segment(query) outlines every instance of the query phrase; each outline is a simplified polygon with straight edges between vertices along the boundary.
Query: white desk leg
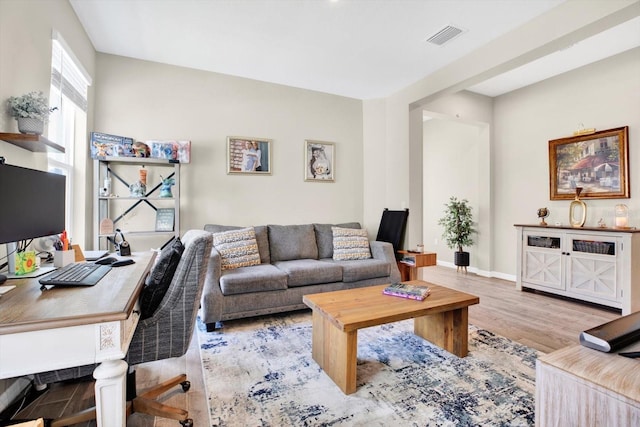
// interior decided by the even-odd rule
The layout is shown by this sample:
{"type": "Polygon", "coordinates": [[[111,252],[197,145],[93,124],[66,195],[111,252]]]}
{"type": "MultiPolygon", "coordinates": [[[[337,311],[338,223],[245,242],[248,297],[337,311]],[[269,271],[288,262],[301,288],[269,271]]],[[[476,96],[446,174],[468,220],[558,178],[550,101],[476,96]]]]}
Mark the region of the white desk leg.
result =
{"type": "Polygon", "coordinates": [[[96,380],[95,385],[95,392],[97,427],[126,427],[126,375],[128,367],[127,363],[122,360],[109,360],[101,363],[94,371],[93,375],[96,380]]]}

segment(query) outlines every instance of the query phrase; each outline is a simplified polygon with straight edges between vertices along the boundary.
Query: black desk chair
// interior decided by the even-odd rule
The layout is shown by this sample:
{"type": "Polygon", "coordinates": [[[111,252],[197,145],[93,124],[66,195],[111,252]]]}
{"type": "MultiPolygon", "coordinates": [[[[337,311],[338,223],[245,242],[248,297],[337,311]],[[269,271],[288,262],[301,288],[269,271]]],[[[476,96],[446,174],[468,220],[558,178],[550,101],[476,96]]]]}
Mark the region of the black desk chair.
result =
{"type": "Polygon", "coordinates": [[[385,208],[382,215],[377,235],[376,240],[391,243],[397,258],[399,257],[398,252],[401,248],[400,246],[404,238],[406,225],[409,213],[409,209],[395,211],[385,208]]]}
{"type": "MultiPolygon", "coordinates": [[[[212,246],[212,234],[203,230],[190,230],[183,236],[184,251],[181,256],[164,297],[158,301],[159,305],[145,319],[145,307],[141,306],[142,315],[133,337],[125,360],[131,365],[185,355],[192,337],[212,246]]],[[[130,371],[127,383],[127,414],[137,412],[177,420],[184,426],[188,427],[193,425],[187,411],[162,404],[154,399],[178,384],[182,385],[183,391],[188,391],[190,385],[185,374],[172,378],[137,396],[135,388],[135,371],[130,371]]],[[[34,375],[36,384],[47,384],[91,375],[97,365],[87,365],[79,367],[46,372],[34,375]]],[[[90,408],[79,413],[52,421],[51,427],[65,426],[90,420],[96,417],[95,408],[90,408]]],[[[161,261],[168,259],[166,253],[171,250],[172,244],[164,248],[151,274],[160,273],[161,261]]],[[[141,305],[148,303],[143,294],[141,298],[141,305]]]]}

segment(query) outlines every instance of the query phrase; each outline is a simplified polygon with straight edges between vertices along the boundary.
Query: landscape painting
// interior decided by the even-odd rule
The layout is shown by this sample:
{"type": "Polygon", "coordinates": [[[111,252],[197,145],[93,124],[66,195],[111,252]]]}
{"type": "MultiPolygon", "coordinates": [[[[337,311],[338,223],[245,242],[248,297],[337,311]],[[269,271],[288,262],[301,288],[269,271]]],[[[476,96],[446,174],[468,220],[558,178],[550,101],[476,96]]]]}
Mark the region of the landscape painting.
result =
{"type": "Polygon", "coordinates": [[[550,200],[575,199],[576,188],[581,188],[580,199],[604,199],[629,198],[628,143],[628,127],[618,128],[549,141],[550,183],[550,200]]]}

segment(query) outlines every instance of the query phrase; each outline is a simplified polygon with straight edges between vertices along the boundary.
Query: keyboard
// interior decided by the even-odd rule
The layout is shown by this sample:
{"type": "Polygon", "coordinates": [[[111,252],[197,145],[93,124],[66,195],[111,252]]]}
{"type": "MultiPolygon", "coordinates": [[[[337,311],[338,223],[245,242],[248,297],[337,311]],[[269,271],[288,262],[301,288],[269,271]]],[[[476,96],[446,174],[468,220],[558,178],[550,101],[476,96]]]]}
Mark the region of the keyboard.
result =
{"type": "Polygon", "coordinates": [[[93,286],[105,276],[112,268],[110,265],[100,265],[92,263],[71,263],[39,279],[39,282],[43,285],[68,286],[93,286]]]}

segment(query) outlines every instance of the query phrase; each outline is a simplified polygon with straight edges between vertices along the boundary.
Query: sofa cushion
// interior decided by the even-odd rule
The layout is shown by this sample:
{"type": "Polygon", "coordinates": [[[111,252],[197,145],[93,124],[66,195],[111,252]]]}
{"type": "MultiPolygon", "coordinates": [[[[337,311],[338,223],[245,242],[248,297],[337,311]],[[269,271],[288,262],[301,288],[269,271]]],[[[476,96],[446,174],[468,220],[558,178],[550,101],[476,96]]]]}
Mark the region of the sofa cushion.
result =
{"type": "Polygon", "coordinates": [[[312,224],[306,224],[304,225],[268,225],[269,242],[270,248],[271,262],[283,261],[299,259],[318,259],[318,253],[314,229],[312,224]]]}
{"type": "Polygon", "coordinates": [[[287,274],[288,278],[288,287],[293,287],[310,285],[322,283],[327,283],[338,282],[342,280],[342,268],[337,264],[331,264],[311,259],[300,259],[298,260],[281,261],[273,263],[276,267],[287,274]]]}
{"type": "Polygon", "coordinates": [[[242,267],[232,270],[226,270],[222,272],[220,280],[220,287],[223,295],[229,295],[268,291],[283,290],[287,289],[287,277],[286,273],[270,264],[261,264],[256,266],[242,267]]]}
{"type": "MultiPolygon", "coordinates": [[[[271,263],[270,256],[267,225],[262,225],[260,226],[254,226],[254,229],[258,246],[258,250],[260,255],[261,263],[267,264],[271,263]]],[[[241,229],[246,227],[234,226],[229,226],[213,224],[205,224],[204,230],[214,233],[225,231],[241,229]]]]}
{"type": "Polygon", "coordinates": [[[360,223],[356,222],[348,222],[350,223],[334,224],[313,224],[318,248],[318,259],[333,258],[333,239],[332,226],[347,228],[361,229],[360,223]]]}
{"type": "Polygon", "coordinates": [[[253,227],[213,233],[213,244],[220,254],[221,258],[221,266],[222,270],[232,269],[256,265],[260,265],[260,257],[253,227]]]}
{"type": "Polygon", "coordinates": [[[390,264],[384,260],[376,259],[337,261],[330,258],[319,260],[324,262],[336,264],[342,268],[343,282],[350,283],[370,279],[389,276],[391,272],[390,264]]]}
{"type": "Polygon", "coordinates": [[[334,252],[333,253],[333,259],[338,261],[351,260],[359,260],[371,258],[371,255],[367,231],[363,229],[356,229],[337,227],[332,227],[334,252]]]}

